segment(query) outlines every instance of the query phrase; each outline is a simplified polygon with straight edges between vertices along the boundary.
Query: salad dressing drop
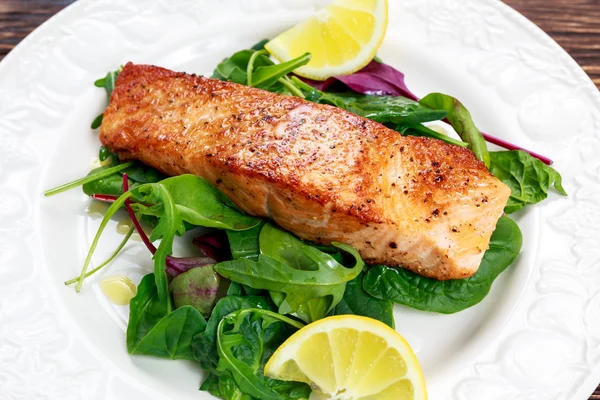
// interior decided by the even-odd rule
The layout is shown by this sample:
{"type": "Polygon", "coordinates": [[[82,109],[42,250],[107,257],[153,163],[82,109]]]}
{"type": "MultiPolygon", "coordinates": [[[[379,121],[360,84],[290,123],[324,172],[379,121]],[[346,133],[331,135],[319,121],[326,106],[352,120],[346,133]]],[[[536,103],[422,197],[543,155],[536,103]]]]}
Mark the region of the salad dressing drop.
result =
{"type": "Polygon", "coordinates": [[[136,295],[137,289],[133,281],[129,278],[123,275],[115,275],[102,279],[99,284],[102,292],[113,304],[120,305],[128,305],[131,299],[136,295]]]}

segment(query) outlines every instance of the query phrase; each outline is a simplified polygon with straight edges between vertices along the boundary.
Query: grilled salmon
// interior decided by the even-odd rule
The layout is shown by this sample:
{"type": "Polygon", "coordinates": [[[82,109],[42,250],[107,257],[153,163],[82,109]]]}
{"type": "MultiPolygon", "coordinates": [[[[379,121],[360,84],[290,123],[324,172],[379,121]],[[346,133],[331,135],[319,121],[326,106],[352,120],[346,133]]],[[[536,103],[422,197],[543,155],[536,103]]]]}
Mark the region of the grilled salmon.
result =
{"type": "Polygon", "coordinates": [[[469,277],[477,271],[494,229],[510,194],[510,189],[492,175],[471,151],[430,138],[403,136],[377,123],[333,106],[316,104],[297,97],[281,95],[245,86],[172,71],[158,67],[128,63],[119,75],[101,126],[100,137],[102,144],[125,160],[136,159],[169,175],[191,173],[210,181],[242,209],[251,215],[268,218],[301,238],[319,243],[343,242],[356,248],[366,262],[404,267],[425,276],[442,280],[469,277]]]}

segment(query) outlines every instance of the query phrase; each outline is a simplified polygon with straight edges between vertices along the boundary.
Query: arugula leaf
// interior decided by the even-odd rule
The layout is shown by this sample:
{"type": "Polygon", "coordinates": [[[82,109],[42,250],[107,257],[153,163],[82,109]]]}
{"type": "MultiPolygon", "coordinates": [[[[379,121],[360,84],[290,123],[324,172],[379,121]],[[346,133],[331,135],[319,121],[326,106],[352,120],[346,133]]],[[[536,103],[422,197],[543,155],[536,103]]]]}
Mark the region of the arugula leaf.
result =
{"type": "Polygon", "coordinates": [[[276,64],[269,59],[265,50],[260,48],[260,41],[253,49],[239,51],[219,63],[213,74],[212,78],[233,82],[240,84],[257,87],[277,93],[302,95],[294,86],[285,79],[288,73],[305,64],[310,60],[310,55],[307,53],[285,63],[276,64]]]}
{"type": "Polygon", "coordinates": [[[229,372],[223,372],[218,376],[211,373],[201,386],[200,389],[208,392],[215,396],[228,400],[255,400],[253,397],[242,392],[229,372]]]}
{"type": "Polygon", "coordinates": [[[248,84],[258,88],[267,89],[277,82],[278,80],[294,70],[306,64],[310,61],[310,53],[304,53],[304,54],[286,62],[269,66],[259,66],[250,77],[247,73],[248,84]]]}
{"type": "Polygon", "coordinates": [[[552,184],[558,192],[563,195],[567,195],[562,185],[562,179],[560,174],[554,169],[523,151],[501,151],[497,152],[490,152],[491,160],[490,172],[511,188],[511,195],[504,210],[508,214],[516,211],[529,204],[535,204],[547,198],[547,193],[552,184]]]}
{"type": "Polygon", "coordinates": [[[233,312],[220,321],[217,331],[217,346],[219,357],[217,369],[218,373],[230,373],[242,392],[259,399],[285,400],[292,399],[308,399],[311,391],[306,383],[277,381],[263,376],[263,370],[264,366],[273,353],[292,332],[291,328],[300,329],[303,325],[288,318],[270,311],[258,309],[245,309],[233,312]]]}
{"type": "Polygon", "coordinates": [[[253,288],[285,293],[286,297],[279,307],[279,313],[286,314],[296,311],[301,304],[313,298],[329,296],[331,302],[327,311],[334,307],[343,297],[346,282],[356,277],[364,267],[364,263],[357,252],[352,247],[334,242],[333,245],[348,253],[354,258],[355,264],[352,268],[347,268],[340,264],[331,256],[309,245],[303,243],[288,233],[277,228],[270,224],[266,224],[261,230],[259,240],[261,252],[256,262],[244,258],[236,260],[218,263],[214,267],[219,274],[233,281],[249,286],[253,288]]]}
{"type": "Polygon", "coordinates": [[[393,312],[393,303],[388,300],[382,300],[369,295],[363,288],[363,280],[365,273],[363,272],[353,280],[347,283],[345,292],[343,298],[337,306],[332,311],[331,315],[341,315],[350,314],[363,316],[379,320],[393,328],[395,328],[393,312]]]}
{"type": "Polygon", "coordinates": [[[196,226],[211,227],[232,230],[245,230],[256,226],[261,223],[261,219],[247,215],[242,211],[228,198],[215,187],[203,179],[194,175],[186,174],[165,179],[160,183],[169,193],[179,214],[184,221],[196,226]]]}
{"type": "Polygon", "coordinates": [[[468,279],[440,281],[422,276],[401,268],[392,268],[384,266],[376,266],[368,271],[363,281],[363,287],[366,292],[379,299],[388,300],[421,310],[449,314],[459,312],[480,302],[488,293],[496,277],[508,267],[518,256],[522,243],[522,235],[517,224],[508,217],[501,217],[491,238],[489,249],[485,253],[483,259],[476,274],[468,279]]]}
{"type": "MultiPolygon", "coordinates": [[[[296,311],[289,314],[290,315],[296,317],[308,324],[326,317],[330,306],[330,299],[327,297],[312,298],[306,302],[299,305],[296,311]]],[[[271,298],[276,305],[280,306],[285,299],[285,294],[278,292],[271,291],[270,294],[271,298]]]]}
{"type": "MultiPolygon", "coordinates": [[[[151,241],[162,239],[153,257],[154,263],[154,272],[159,298],[163,300],[167,299],[170,305],[171,301],[166,273],[166,257],[172,255],[172,248],[175,236],[185,234],[185,228],[182,218],[174,200],[166,186],[161,183],[151,183],[141,185],[131,190],[119,198],[120,199],[129,194],[137,199],[141,199],[141,203],[154,204],[154,209],[161,208],[161,215],[157,224],[152,231],[150,238],[151,241]]],[[[138,209],[141,211],[148,209],[139,205],[138,209]]],[[[118,199],[114,204],[118,204],[118,199]]]]}
{"type": "Polygon", "coordinates": [[[200,364],[203,369],[213,373],[217,373],[216,369],[219,358],[216,343],[218,326],[221,320],[226,316],[235,311],[243,309],[258,308],[268,310],[273,310],[274,306],[270,300],[264,297],[258,296],[228,296],[219,300],[214,308],[204,331],[198,334],[193,339],[192,344],[195,358],[200,364]]]}
{"type": "Polygon", "coordinates": [[[463,141],[469,144],[468,148],[473,151],[476,157],[481,161],[489,168],[490,164],[490,158],[485,140],[479,130],[475,125],[469,112],[462,103],[455,98],[451,96],[439,93],[432,93],[420,100],[420,104],[435,110],[443,110],[447,112],[447,119],[463,141]]]}
{"type": "Polygon", "coordinates": [[[260,251],[259,244],[259,234],[263,226],[262,223],[250,229],[242,231],[236,231],[228,230],[226,231],[233,259],[246,258],[257,262],[260,251]]]}

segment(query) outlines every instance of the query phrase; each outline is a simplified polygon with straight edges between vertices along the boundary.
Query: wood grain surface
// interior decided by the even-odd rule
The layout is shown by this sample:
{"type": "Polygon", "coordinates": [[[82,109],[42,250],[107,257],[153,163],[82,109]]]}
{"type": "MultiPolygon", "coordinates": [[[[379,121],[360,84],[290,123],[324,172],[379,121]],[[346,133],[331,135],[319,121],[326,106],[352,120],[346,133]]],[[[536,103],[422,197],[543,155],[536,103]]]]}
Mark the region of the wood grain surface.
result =
{"type": "MultiPolygon", "coordinates": [[[[545,31],[565,49],[582,67],[600,89],[600,0],[503,0],[509,5],[527,17],[545,31]]],[[[0,0],[0,60],[30,32],[42,23],[75,0],[0,0]]],[[[600,385],[589,399],[600,400],[600,385]]]]}

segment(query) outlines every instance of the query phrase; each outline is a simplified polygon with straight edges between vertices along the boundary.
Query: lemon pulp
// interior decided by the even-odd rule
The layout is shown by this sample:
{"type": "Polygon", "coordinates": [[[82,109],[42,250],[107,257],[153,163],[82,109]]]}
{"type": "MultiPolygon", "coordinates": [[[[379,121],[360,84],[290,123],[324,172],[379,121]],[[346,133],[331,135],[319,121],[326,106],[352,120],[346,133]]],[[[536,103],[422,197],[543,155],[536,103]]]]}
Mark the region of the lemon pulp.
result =
{"type": "Polygon", "coordinates": [[[316,398],[348,400],[423,400],[427,398],[425,383],[419,364],[411,348],[401,335],[386,325],[373,319],[351,315],[326,318],[309,325],[291,336],[274,354],[265,367],[265,375],[275,379],[304,382],[314,387],[316,398]]]}
{"type": "Polygon", "coordinates": [[[306,19],[269,42],[264,47],[282,63],[310,51],[311,57],[310,63],[293,71],[299,75],[318,80],[324,80],[331,76],[353,73],[368,64],[374,57],[382,42],[387,27],[388,13],[387,0],[336,0],[332,4],[306,19]]]}

